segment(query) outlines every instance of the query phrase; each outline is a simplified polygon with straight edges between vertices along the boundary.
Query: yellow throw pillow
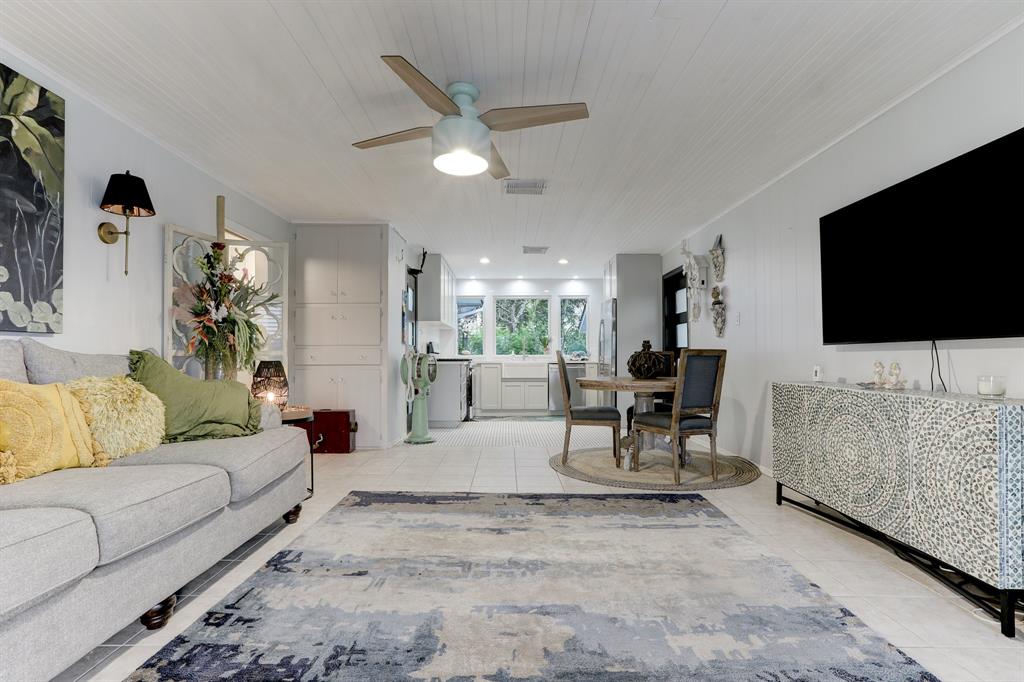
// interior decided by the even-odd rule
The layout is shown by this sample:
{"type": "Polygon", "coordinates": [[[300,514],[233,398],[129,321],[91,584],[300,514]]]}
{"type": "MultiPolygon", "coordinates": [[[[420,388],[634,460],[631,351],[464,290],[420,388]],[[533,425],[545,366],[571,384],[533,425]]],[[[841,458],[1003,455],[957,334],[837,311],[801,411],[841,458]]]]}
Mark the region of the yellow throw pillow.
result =
{"type": "Polygon", "coordinates": [[[162,401],[138,382],[124,376],[105,377],[86,377],[69,382],[67,387],[80,403],[88,421],[94,440],[110,458],[117,458],[154,448],[161,443],[165,432],[165,407],[162,401]]]}
{"type": "Polygon", "coordinates": [[[103,465],[109,461],[102,452],[97,453],[83,412],[77,400],[65,386],[58,384],[36,385],[0,380],[0,452],[7,451],[13,454],[16,472],[14,480],[21,480],[59,469],[103,465]]]}

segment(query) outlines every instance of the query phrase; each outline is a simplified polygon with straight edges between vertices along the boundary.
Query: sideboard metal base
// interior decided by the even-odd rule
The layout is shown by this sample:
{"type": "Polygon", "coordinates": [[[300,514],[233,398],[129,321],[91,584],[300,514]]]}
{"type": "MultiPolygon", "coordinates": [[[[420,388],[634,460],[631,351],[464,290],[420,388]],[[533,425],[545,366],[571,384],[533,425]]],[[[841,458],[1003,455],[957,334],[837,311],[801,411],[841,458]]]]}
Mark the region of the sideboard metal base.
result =
{"type": "Polygon", "coordinates": [[[1002,635],[1011,638],[1015,637],[1015,612],[1023,607],[1021,601],[1024,597],[1024,590],[1005,590],[994,587],[949,565],[930,555],[893,538],[814,500],[814,506],[784,495],[782,482],[776,481],[776,504],[780,506],[785,502],[838,524],[885,544],[899,557],[939,580],[947,587],[977,606],[1000,622],[1002,635]]]}

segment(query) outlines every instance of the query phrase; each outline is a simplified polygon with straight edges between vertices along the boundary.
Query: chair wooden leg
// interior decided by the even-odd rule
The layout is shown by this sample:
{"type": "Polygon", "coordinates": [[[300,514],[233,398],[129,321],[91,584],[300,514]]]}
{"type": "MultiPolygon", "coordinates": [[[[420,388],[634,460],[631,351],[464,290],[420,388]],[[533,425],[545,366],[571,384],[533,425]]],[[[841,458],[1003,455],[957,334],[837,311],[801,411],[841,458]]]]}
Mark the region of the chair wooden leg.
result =
{"type": "Polygon", "coordinates": [[[635,472],[639,472],[639,458],[641,450],[642,436],[640,429],[634,426],[632,447],[633,453],[630,469],[635,472]]]}
{"type": "Polygon", "coordinates": [[[716,442],[717,438],[713,432],[710,436],[710,449],[711,463],[712,477],[713,481],[717,481],[717,446],[716,442]]]}
{"type": "Polygon", "coordinates": [[[571,430],[572,426],[570,423],[566,423],[564,443],[562,457],[562,463],[564,466],[567,462],[571,436],[571,430]]]}
{"type": "Polygon", "coordinates": [[[673,469],[674,481],[676,485],[680,485],[681,475],[679,444],[678,439],[672,437],[672,451],[673,469]]]}
{"type": "Polygon", "coordinates": [[[613,453],[617,469],[622,467],[621,459],[621,454],[619,434],[619,427],[611,427],[612,433],[613,453]]]}

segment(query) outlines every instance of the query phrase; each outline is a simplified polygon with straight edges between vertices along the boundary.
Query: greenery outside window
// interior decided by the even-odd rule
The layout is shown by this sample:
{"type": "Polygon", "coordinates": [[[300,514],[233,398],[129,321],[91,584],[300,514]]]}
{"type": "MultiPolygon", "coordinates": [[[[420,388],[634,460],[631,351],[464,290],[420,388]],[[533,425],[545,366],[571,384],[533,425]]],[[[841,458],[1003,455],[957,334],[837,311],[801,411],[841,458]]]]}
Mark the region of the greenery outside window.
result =
{"type": "Polygon", "coordinates": [[[588,298],[562,298],[560,302],[560,315],[561,349],[563,353],[568,354],[578,352],[586,354],[588,352],[587,337],[588,298]]]}
{"type": "Polygon", "coordinates": [[[549,300],[545,298],[495,298],[495,343],[497,355],[545,355],[550,341],[549,330],[549,300]]]}
{"type": "Polygon", "coordinates": [[[457,297],[457,313],[458,351],[459,355],[483,355],[484,351],[483,347],[484,323],[483,317],[484,297],[457,297]]]}

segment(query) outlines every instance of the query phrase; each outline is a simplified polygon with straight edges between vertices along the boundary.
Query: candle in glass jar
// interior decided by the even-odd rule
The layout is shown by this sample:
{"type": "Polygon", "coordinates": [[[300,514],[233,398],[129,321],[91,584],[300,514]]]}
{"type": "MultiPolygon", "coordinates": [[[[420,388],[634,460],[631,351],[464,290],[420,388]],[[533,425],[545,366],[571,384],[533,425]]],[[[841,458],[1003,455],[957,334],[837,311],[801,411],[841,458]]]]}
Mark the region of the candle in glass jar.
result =
{"type": "Polygon", "coordinates": [[[1006,391],[1005,381],[1005,377],[989,375],[978,376],[977,391],[979,395],[988,396],[1004,396],[1006,391]]]}

